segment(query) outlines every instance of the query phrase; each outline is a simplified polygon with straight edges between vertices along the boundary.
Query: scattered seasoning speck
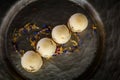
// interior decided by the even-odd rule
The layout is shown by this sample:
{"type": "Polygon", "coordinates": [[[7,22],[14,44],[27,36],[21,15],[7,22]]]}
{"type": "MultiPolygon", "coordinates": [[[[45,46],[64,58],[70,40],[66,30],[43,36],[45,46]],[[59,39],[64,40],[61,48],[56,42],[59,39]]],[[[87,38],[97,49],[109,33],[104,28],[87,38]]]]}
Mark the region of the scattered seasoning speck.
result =
{"type": "MultiPolygon", "coordinates": [[[[50,35],[52,30],[52,27],[45,24],[44,24],[40,27],[44,27],[42,29],[37,26],[36,25],[36,24],[27,23],[24,27],[20,28],[17,32],[15,29],[13,36],[12,43],[17,53],[19,53],[23,55],[25,51],[20,49],[18,49],[18,47],[17,43],[20,37],[24,36],[25,34],[27,36],[26,39],[30,44],[33,49],[35,49],[37,41],[42,38],[41,37],[40,35],[44,35],[46,37],[50,35]]],[[[75,50],[78,46],[80,42],[78,41],[81,41],[79,37],[77,36],[79,36],[78,33],[75,33],[73,34],[76,39],[77,40],[70,40],[71,43],[69,47],[68,48],[66,44],[58,45],[56,49],[55,54],[52,55],[54,56],[65,54],[68,54],[69,52],[69,54],[75,50]]]]}
{"type": "Polygon", "coordinates": [[[94,34],[98,33],[97,32],[97,28],[94,24],[92,27],[94,34]]]}
{"type": "Polygon", "coordinates": [[[23,34],[26,34],[28,32],[27,29],[24,28],[23,30],[23,34]]]}
{"type": "Polygon", "coordinates": [[[35,35],[39,33],[36,31],[32,33],[35,35]]]}
{"type": "Polygon", "coordinates": [[[43,28],[47,28],[47,25],[45,24],[42,25],[43,28]]]}

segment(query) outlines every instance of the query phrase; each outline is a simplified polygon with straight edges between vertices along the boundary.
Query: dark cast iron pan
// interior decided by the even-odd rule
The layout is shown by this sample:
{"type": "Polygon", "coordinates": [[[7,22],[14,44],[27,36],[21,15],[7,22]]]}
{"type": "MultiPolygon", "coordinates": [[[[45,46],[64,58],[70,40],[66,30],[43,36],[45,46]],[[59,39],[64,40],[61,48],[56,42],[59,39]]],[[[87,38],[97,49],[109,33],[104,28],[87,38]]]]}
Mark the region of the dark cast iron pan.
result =
{"type": "MultiPolygon", "coordinates": [[[[95,53],[95,56],[93,60],[90,64],[88,68],[80,75],[72,79],[75,80],[89,80],[95,73],[99,67],[103,56],[104,56],[104,52],[105,38],[104,27],[102,22],[98,14],[95,10],[87,1],[83,0],[71,0],[73,1],[65,0],[28,0],[22,0],[20,1],[19,1],[14,5],[12,7],[8,12],[3,20],[2,25],[1,23],[0,36],[0,47],[1,45],[0,53],[2,53],[3,60],[5,65],[4,65],[9,74],[10,75],[16,80],[31,80],[31,79],[27,77],[18,71],[12,63],[12,62],[9,56],[10,53],[9,52],[11,48],[9,47],[12,47],[8,45],[9,38],[9,34],[13,32],[15,28],[19,28],[19,27],[24,25],[25,23],[29,22],[37,24],[42,23],[51,24],[54,26],[60,24],[67,23],[68,20],[71,15],[77,12],[81,12],[89,16],[89,17],[93,22],[93,23],[97,25],[98,38],[97,49],[95,53]]],[[[40,80],[42,80],[41,78],[40,80]]]]}

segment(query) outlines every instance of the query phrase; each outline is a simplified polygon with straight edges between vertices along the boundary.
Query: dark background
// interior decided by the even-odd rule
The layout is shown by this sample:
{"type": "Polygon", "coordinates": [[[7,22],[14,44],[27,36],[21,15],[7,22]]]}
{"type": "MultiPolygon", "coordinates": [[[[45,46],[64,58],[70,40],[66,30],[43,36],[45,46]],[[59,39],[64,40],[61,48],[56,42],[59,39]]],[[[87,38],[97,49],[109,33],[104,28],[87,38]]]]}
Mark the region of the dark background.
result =
{"type": "MultiPolygon", "coordinates": [[[[104,57],[102,61],[102,63],[95,75],[93,76],[91,80],[120,80],[120,0],[88,0],[98,12],[99,13],[102,20],[105,26],[106,36],[106,47],[104,57]]],[[[8,10],[11,6],[13,4],[17,1],[15,0],[0,0],[0,24],[2,20],[2,19],[5,15],[8,10]]],[[[2,66],[4,65],[2,64],[1,63],[1,55],[0,58],[0,80],[14,80],[6,73],[8,72],[4,70],[2,66]]]]}

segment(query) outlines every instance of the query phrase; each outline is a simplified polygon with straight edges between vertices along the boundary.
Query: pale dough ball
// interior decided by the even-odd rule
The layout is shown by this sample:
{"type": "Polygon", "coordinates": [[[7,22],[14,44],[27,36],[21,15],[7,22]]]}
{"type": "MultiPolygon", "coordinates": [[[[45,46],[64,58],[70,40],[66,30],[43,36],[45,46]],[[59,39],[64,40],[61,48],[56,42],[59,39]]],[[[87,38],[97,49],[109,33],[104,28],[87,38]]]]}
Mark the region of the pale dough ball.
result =
{"type": "Polygon", "coordinates": [[[72,30],[70,31],[77,32],[81,32],[87,28],[88,24],[88,20],[86,16],[84,14],[80,13],[75,13],[77,14],[73,14],[70,18],[68,23],[68,27],[72,30]]]}
{"type": "Polygon", "coordinates": [[[40,54],[33,51],[27,51],[21,58],[21,64],[24,69],[29,72],[35,72],[39,70],[43,64],[43,62],[41,56],[39,55],[40,54]]]}
{"type": "Polygon", "coordinates": [[[55,52],[56,50],[56,44],[52,39],[48,38],[42,38],[42,39],[38,41],[37,46],[36,48],[38,52],[39,52],[41,56],[48,59],[52,57],[52,56],[55,52]]]}
{"type": "Polygon", "coordinates": [[[67,27],[66,25],[57,25],[57,26],[53,28],[52,33],[52,37],[55,42],[59,44],[64,44],[69,41],[71,37],[71,33],[67,27]]]}

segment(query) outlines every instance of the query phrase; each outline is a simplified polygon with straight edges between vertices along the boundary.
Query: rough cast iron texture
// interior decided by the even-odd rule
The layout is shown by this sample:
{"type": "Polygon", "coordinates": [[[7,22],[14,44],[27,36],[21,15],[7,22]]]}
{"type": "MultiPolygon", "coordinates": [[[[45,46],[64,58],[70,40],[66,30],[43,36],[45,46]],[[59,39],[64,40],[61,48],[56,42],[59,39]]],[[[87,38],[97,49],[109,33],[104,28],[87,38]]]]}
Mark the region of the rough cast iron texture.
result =
{"type": "MultiPolygon", "coordinates": [[[[120,23],[119,24],[120,18],[120,1],[118,0],[89,0],[89,1],[99,13],[102,19],[105,26],[105,28],[107,35],[106,34],[107,38],[106,53],[104,57],[104,61],[103,59],[101,66],[98,71],[95,75],[91,80],[120,80],[120,44],[119,46],[120,42],[120,37],[119,33],[120,29],[119,25],[120,23]]],[[[0,21],[1,21],[6,12],[9,8],[14,2],[15,1],[5,0],[1,0],[0,5],[0,21]]],[[[8,75],[4,73],[6,73],[2,67],[3,66],[0,62],[1,71],[0,69],[0,80],[9,80],[13,79],[8,75]]]]}

